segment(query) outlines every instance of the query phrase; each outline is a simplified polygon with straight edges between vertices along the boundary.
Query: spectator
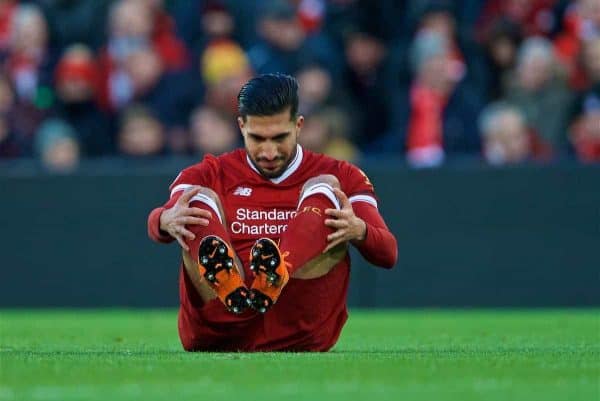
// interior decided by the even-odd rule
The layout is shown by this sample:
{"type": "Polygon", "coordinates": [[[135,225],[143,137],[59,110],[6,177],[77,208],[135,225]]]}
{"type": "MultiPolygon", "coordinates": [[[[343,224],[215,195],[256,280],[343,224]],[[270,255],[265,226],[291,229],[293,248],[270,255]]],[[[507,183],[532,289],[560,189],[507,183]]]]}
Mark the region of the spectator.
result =
{"type": "Polygon", "coordinates": [[[600,162],[600,36],[585,42],[583,50],[583,67],[590,85],[590,89],[581,92],[576,103],[575,112],[575,117],[569,131],[569,139],[574,148],[578,159],[585,162],[600,162]]]}
{"type": "Polygon", "coordinates": [[[585,74],[588,87],[592,87],[600,82],[600,35],[597,38],[591,39],[584,44],[581,55],[583,71],[585,74]]]}
{"type": "Polygon", "coordinates": [[[216,156],[234,149],[240,145],[240,135],[236,127],[232,124],[229,116],[226,116],[214,109],[207,106],[200,106],[194,110],[190,118],[190,126],[191,142],[194,154],[200,156],[207,154],[212,154],[216,156]]]}
{"type": "MultiPolygon", "coordinates": [[[[332,106],[337,107],[342,107],[349,109],[351,106],[347,100],[348,94],[345,88],[340,85],[335,86],[335,80],[329,71],[322,64],[316,63],[308,63],[296,73],[296,77],[299,83],[299,114],[309,115],[324,107],[332,106]]],[[[347,136],[350,136],[350,131],[347,136]]]]}
{"type": "Polygon", "coordinates": [[[479,26],[483,28],[499,17],[505,18],[519,25],[526,36],[537,35],[548,35],[555,30],[556,21],[553,14],[553,8],[557,0],[488,0],[479,21],[479,26]]]}
{"type": "Polygon", "coordinates": [[[600,3],[596,0],[578,0],[569,6],[566,11],[563,22],[563,31],[558,34],[554,41],[558,57],[568,73],[569,78],[569,82],[572,88],[579,90],[586,88],[589,84],[584,68],[579,62],[583,47],[585,42],[600,38],[600,3]]]}
{"type": "Polygon", "coordinates": [[[105,110],[116,111],[128,104],[133,99],[133,92],[131,78],[125,70],[125,63],[129,55],[141,48],[147,48],[151,47],[150,38],[152,30],[152,16],[149,10],[141,0],[122,0],[112,5],[109,16],[109,34],[106,46],[101,52],[99,57],[100,75],[100,83],[99,102],[105,110]]]}
{"type": "Polygon", "coordinates": [[[72,127],[62,120],[58,119],[49,119],[39,126],[35,139],[35,152],[42,165],[45,170],[56,173],[69,173],[76,169],[79,163],[80,158],[79,145],[76,134],[72,127]]]}
{"type": "Polygon", "coordinates": [[[232,121],[237,115],[237,95],[241,87],[251,76],[252,72],[249,61],[244,52],[236,43],[228,40],[220,40],[211,44],[206,49],[202,56],[201,63],[201,70],[202,78],[206,86],[206,94],[205,100],[206,104],[229,116],[232,121]]]}
{"type": "Polygon", "coordinates": [[[48,92],[51,85],[51,76],[53,65],[52,55],[48,48],[48,34],[46,20],[40,8],[32,4],[24,4],[18,6],[14,12],[12,20],[9,50],[4,67],[14,86],[18,98],[35,105],[39,108],[46,108],[50,106],[51,96],[48,92]]]}
{"type": "Polygon", "coordinates": [[[482,137],[483,149],[483,155],[486,161],[492,165],[515,164],[531,160],[548,159],[551,149],[544,147],[534,133],[527,128],[523,114],[516,108],[505,102],[496,102],[487,106],[480,115],[479,126],[482,137]]]}
{"type": "Polygon", "coordinates": [[[6,0],[4,1],[0,1],[0,57],[4,57],[8,51],[10,46],[11,28],[15,12],[18,6],[18,0],[6,0]]]}
{"type": "Polygon", "coordinates": [[[257,29],[260,37],[259,41],[249,49],[248,54],[253,70],[257,73],[272,73],[277,72],[292,74],[307,60],[313,59],[315,55],[306,43],[306,35],[300,24],[292,5],[287,0],[267,0],[263,4],[257,29]]]}
{"type": "Polygon", "coordinates": [[[328,107],[315,112],[316,113],[307,116],[299,138],[299,143],[306,148],[310,150],[328,155],[342,160],[351,161],[357,160],[360,155],[356,146],[348,140],[347,135],[349,123],[348,116],[342,111],[333,107],[328,107]]]}
{"type": "Polygon", "coordinates": [[[114,112],[119,110],[133,101],[143,101],[153,103],[153,107],[166,113],[168,106],[162,104],[163,95],[169,102],[173,96],[169,94],[180,89],[169,88],[161,80],[167,73],[179,71],[185,64],[180,47],[175,46],[176,40],[168,31],[168,27],[159,28],[155,24],[155,18],[164,21],[160,16],[161,12],[156,10],[156,6],[150,7],[146,0],[123,0],[114,4],[109,15],[109,35],[106,47],[102,50],[99,58],[101,87],[100,85],[99,101],[103,109],[114,112]],[[157,35],[157,29],[167,30],[157,35]],[[152,96],[153,100],[143,99],[152,96]]]}
{"type": "Polygon", "coordinates": [[[52,82],[53,55],[48,46],[48,34],[46,20],[39,7],[32,4],[18,4],[12,13],[10,29],[10,40],[8,48],[8,52],[2,60],[2,69],[9,81],[14,94],[15,103],[8,117],[10,121],[11,138],[16,141],[19,155],[24,156],[31,156],[34,135],[40,124],[48,115],[54,101],[53,97],[52,82]]]}
{"type": "Polygon", "coordinates": [[[348,88],[349,100],[352,104],[351,113],[355,118],[354,126],[356,131],[351,135],[359,145],[367,145],[385,134],[388,129],[388,124],[390,113],[388,101],[389,97],[389,88],[385,71],[385,65],[387,50],[384,43],[377,37],[367,32],[359,30],[348,34],[345,39],[344,47],[347,66],[344,82],[344,86],[348,88]]]}
{"type": "Polygon", "coordinates": [[[577,116],[569,131],[570,136],[570,140],[575,150],[578,159],[584,162],[600,162],[600,83],[599,83],[581,99],[577,116]]]}
{"type": "Polygon", "coordinates": [[[152,114],[150,110],[140,105],[132,105],[124,111],[120,124],[118,135],[118,148],[122,155],[139,158],[143,157],[158,156],[164,152],[166,143],[166,139],[163,127],[160,121],[152,114]]]}
{"type": "Polygon", "coordinates": [[[196,54],[202,54],[207,46],[216,41],[225,40],[235,41],[234,37],[235,29],[235,21],[223,1],[217,0],[211,0],[205,2],[201,10],[200,25],[202,29],[194,40],[194,49],[196,54]]]}
{"type": "Polygon", "coordinates": [[[42,6],[47,17],[52,44],[58,49],[63,49],[75,43],[84,43],[95,50],[99,49],[104,39],[104,30],[99,28],[105,26],[107,14],[110,3],[109,1],[87,0],[67,1],[63,0],[45,0],[36,2],[42,6]]]}
{"type": "Polygon", "coordinates": [[[75,44],[66,49],[56,68],[55,81],[57,97],[56,114],[70,124],[76,132],[80,140],[83,153],[87,156],[99,156],[112,153],[114,146],[114,140],[111,136],[111,127],[108,116],[103,113],[97,108],[94,100],[98,87],[98,76],[92,52],[87,46],[80,44],[75,44]]]}
{"type": "Polygon", "coordinates": [[[12,158],[21,156],[22,150],[19,141],[12,128],[12,122],[11,118],[15,105],[15,95],[9,81],[6,76],[0,73],[0,158],[12,158]]]}
{"type": "Polygon", "coordinates": [[[417,34],[420,32],[435,32],[445,38],[450,47],[450,61],[456,65],[451,68],[457,68],[457,74],[464,73],[464,58],[458,44],[456,26],[457,23],[453,13],[453,9],[450,3],[442,2],[432,2],[425,8],[424,12],[419,21],[417,34]]]}
{"type": "Polygon", "coordinates": [[[332,79],[328,71],[317,65],[310,65],[298,71],[296,75],[299,85],[299,113],[305,115],[309,114],[323,106],[328,101],[331,96],[332,88],[332,79]]]}
{"type": "Polygon", "coordinates": [[[478,147],[477,129],[472,116],[477,115],[481,107],[478,92],[473,90],[452,67],[452,60],[451,46],[445,37],[436,32],[422,31],[415,39],[411,47],[411,62],[415,76],[410,88],[409,103],[408,133],[406,139],[407,156],[410,163],[417,167],[432,167],[442,163],[447,152],[458,153],[474,152],[478,147]]]}
{"type": "MultiPolygon", "coordinates": [[[[349,33],[354,32],[358,29],[362,31],[367,32],[385,42],[390,43],[398,39],[402,34],[406,34],[409,28],[410,22],[403,19],[408,7],[407,1],[389,0],[380,0],[376,1],[368,0],[353,0],[351,1],[326,1],[326,8],[325,25],[322,29],[333,37],[336,41],[341,42],[349,33]]],[[[419,0],[419,4],[424,2],[419,0]]]]}
{"type": "Polygon", "coordinates": [[[502,18],[493,22],[488,30],[484,33],[484,44],[489,79],[488,88],[489,99],[496,100],[504,96],[504,89],[514,77],[513,74],[516,62],[516,58],[519,47],[522,40],[522,35],[519,26],[507,19],[502,18]]]}
{"type": "Polygon", "coordinates": [[[173,18],[164,10],[164,0],[141,0],[149,11],[151,18],[151,28],[150,38],[154,49],[161,60],[167,71],[180,71],[188,67],[189,61],[189,57],[187,49],[184,43],[177,37],[173,18]]]}
{"type": "Polygon", "coordinates": [[[325,18],[326,8],[325,0],[299,0],[298,3],[297,13],[300,24],[305,32],[308,34],[319,32],[321,29],[325,18]]]}
{"type": "Polygon", "coordinates": [[[557,69],[556,59],[551,42],[547,39],[540,37],[532,37],[524,41],[518,53],[516,71],[516,79],[505,90],[507,100],[518,107],[524,113],[528,125],[537,131],[543,141],[547,142],[557,151],[564,150],[566,146],[566,131],[569,113],[572,102],[572,97],[563,77],[557,69]]]}
{"type": "Polygon", "coordinates": [[[131,100],[135,100],[139,101],[150,96],[152,92],[158,85],[163,75],[164,70],[164,66],[159,56],[151,46],[143,46],[131,51],[124,60],[123,69],[128,78],[131,92],[131,100]]]}
{"type": "Polygon", "coordinates": [[[328,117],[322,118],[323,110],[343,113],[347,132],[325,143],[338,141],[343,149],[350,141],[366,153],[405,152],[415,166],[434,166],[455,154],[476,154],[482,151],[475,117],[486,100],[511,102],[523,114],[533,149],[531,158],[537,159],[535,145],[557,156],[569,151],[588,161],[588,138],[594,114],[587,100],[595,95],[600,55],[600,3],[596,0],[433,0],[381,1],[271,0],[252,2],[241,0],[166,1],[162,0],[113,0],[108,2],[51,0],[35,1],[0,0],[0,98],[5,92],[8,106],[0,112],[0,157],[28,157],[34,155],[34,137],[41,122],[50,117],[63,119],[77,132],[81,155],[94,157],[118,152],[119,118],[132,105],[140,105],[160,123],[165,142],[158,153],[189,154],[193,146],[192,113],[196,109],[217,113],[200,119],[215,123],[221,115],[233,120],[237,114],[236,97],[242,83],[256,73],[277,71],[294,74],[300,82],[300,112],[307,116],[306,145],[320,150],[328,147],[316,143],[331,130],[328,117]]]}

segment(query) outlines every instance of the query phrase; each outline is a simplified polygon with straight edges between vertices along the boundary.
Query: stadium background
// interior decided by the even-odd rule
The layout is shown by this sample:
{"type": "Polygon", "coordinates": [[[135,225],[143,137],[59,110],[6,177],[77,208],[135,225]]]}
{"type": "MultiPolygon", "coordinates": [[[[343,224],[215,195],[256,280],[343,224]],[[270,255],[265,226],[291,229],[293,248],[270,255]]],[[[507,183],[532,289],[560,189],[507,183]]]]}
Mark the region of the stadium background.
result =
{"type": "Polygon", "coordinates": [[[165,199],[168,185],[179,170],[208,152],[221,153],[241,144],[235,123],[235,97],[241,84],[254,74],[279,71],[296,75],[300,82],[300,111],[307,119],[300,139],[305,147],[356,162],[369,173],[381,199],[382,211],[399,240],[400,262],[396,272],[376,271],[355,257],[350,303],[355,306],[454,306],[599,305],[597,245],[598,241],[600,161],[600,4],[592,0],[427,1],[287,0],[243,1],[140,0],[98,1],[1,1],[0,5],[0,147],[1,229],[3,279],[0,283],[0,306],[176,306],[176,247],[152,245],[145,235],[145,213],[165,199]]]}

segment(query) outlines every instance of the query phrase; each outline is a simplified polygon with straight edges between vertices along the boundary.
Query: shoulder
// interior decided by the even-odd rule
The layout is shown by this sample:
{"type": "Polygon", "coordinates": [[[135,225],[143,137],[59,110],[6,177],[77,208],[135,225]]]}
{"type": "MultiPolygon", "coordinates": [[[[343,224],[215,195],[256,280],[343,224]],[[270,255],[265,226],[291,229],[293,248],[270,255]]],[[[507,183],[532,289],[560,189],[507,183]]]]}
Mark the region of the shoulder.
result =
{"type": "Polygon", "coordinates": [[[239,148],[234,150],[220,155],[220,156],[216,157],[209,155],[213,158],[220,168],[223,168],[233,166],[246,165],[246,153],[244,149],[239,148]]]}
{"type": "Polygon", "coordinates": [[[241,149],[236,149],[236,150],[216,156],[211,154],[207,154],[203,157],[202,161],[186,168],[187,169],[182,170],[180,174],[190,176],[195,176],[209,174],[218,174],[222,170],[233,165],[238,165],[245,160],[244,159],[245,152],[241,149]]]}
{"type": "Polygon", "coordinates": [[[200,162],[187,167],[179,172],[169,187],[172,192],[183,189],[189,188],[190,186],[199,185],[212,187],[216,180],[220,176],[223,164],[227,162],[225,158],[228,154],[226,154],[218,157],[207,153],[200,162]]]}
{"type": "Polygon", "coordinates": [[[373,186],[368,177],[361,169],[352,163],[334,158],[323,154],[306,151],[307,164],[315,166],[319,174],[331,174],[337,177],[340,182],[343,191],[348,195],[356,193],[373,193],[373,186]]]}
{"type": "Polygon", "coordinates": [[[360,168],[353,164],[346,161],[339,161],[339,165],[340,175],[345,180],[347,185],[353,187],[355,191],[364,192],[374,192],[373,186],[369,178],[365,172],[360,168]]]}
{"type": "Polygon", "coordinates": [[[305,161],[305,165],[308,167],[311,166],[317,168],[320,172],[327,173],[335,174],[339,168],[340,161],[332,157],[328,156],[324,154],[314,152],[303,148],[303,157],[305,161]]]}
{"type": "Polygon", "coordinates": [[[178,178],[183,178],[187,180],[193,180],[204,174],[214,171],[218,170],[220,164],[218,158],[210,154],[203,157],[202,161],[187,167],[179,172],[178,178]]]}

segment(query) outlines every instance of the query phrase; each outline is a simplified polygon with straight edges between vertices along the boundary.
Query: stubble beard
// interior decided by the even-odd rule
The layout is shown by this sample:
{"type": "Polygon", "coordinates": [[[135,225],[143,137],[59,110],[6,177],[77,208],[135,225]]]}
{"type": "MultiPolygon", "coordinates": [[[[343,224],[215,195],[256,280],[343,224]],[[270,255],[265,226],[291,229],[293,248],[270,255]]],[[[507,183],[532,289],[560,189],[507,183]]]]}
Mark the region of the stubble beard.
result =
{"type": "Polygon", "coordinates": [[[259,172],[262,176],[268,179],[274,179],[280,177],[285,171],[289,166],[294,158],[297,152],[297,147],[295,147],[293,152],[290,154],[289,158],[285,162],[278,170],[274,171],[266,171],[260,167],[256,161],[250,156],[249,158],[254,166],[259,172]]]}

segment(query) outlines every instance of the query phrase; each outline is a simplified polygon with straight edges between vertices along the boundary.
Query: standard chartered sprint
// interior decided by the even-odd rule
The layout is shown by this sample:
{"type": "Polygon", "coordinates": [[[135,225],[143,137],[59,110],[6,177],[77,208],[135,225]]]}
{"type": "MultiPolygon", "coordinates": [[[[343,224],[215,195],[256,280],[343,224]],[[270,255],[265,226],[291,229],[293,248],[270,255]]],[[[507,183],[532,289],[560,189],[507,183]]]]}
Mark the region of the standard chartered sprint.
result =
{"type": "Polygon", "coordinates": [[[283,233],[287,227],[287,222],[297,214],[295,210],[274,209],[266,210],[259,210],[244,208],[238,208],[236,211],[236,221],[231,222],[231,231],[235,234],[258,235],[274,235],[283,233]]]}

